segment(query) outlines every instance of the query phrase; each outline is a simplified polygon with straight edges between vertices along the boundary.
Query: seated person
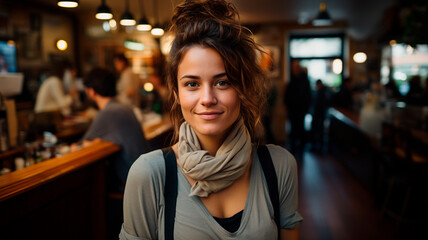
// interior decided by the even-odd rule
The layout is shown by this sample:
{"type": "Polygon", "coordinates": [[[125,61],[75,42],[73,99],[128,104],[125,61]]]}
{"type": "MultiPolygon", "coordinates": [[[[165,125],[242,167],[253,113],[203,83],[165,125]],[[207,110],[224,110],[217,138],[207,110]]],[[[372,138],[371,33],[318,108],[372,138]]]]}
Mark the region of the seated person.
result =
{"type": "Polygon", "coordinates": [[[64,115],[69,115],[71,112],[71,106],[73,102],[73,96],[77,96],[77,91],[73,89],[70,89],[70,94],[65,94],[64,89],[62,78],[66,69],[66,64],[59,63],[61,64],[52,64],[50,71],[48,72],[48,76],[42,83],[38,91],[36,99],[35,108],[35,114],[39,113],[60,111],[64,115]]]}
{"type": "MultiPolygon", "coordinates": [[[[95,117],[88,130],[85,134],[81,143],[83,147],[91,145],[99,139],[112,142],[119,146],[121,150],[117,157],[112,161],[108,167],[107,184],[107,190],[109,195],[108,204],[108,230],[113,232],[108,236],[117,239],[123,221],[122,206],[122,196],[129,168],[138,157],[149,150],[141,125],[136,118],[130,106],[120,103],[115,100],[116,92],[115,78],[114,74],[106,70],[99,68],[94,68],[84,79],[85,91],[89,99],[93,101],[100,110],[95,117]],[[114,223],[110,223],[111,219],[114,223]]],[[[72,145],[72,150],[76,150],[76,145],[72,145]]]]}

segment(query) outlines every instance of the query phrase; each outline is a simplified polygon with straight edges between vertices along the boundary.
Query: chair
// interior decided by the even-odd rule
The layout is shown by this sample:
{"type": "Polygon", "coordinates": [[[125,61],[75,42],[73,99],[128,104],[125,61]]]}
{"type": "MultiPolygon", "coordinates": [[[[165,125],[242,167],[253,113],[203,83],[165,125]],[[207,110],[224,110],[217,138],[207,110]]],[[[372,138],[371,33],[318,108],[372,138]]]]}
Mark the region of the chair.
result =
{"type": "Polygon", "coordinates": [[[388,123],[382,123],[382,133],[381,150],[383,154],[382,168],[383,172],[380,176],[379,181],[379,186],[386,183],[386,193],[381,206],[381,214],[390,216],[395,219],[398,225],[404,222],[417,222],[423,215],[427,204],[423,204],[425,197],[418,198],[425,195],[424,184],[428,184],[425,178],[426,172],[425,166],[418,164],[415,159],[416,151],[418,143],[409,130],[398,127],[388,123]],[[411,216],[409,209],[410,205],[417,207],[419,211],[411,216]],[[419,202],[414,200],[419,198],[419,202]]]}

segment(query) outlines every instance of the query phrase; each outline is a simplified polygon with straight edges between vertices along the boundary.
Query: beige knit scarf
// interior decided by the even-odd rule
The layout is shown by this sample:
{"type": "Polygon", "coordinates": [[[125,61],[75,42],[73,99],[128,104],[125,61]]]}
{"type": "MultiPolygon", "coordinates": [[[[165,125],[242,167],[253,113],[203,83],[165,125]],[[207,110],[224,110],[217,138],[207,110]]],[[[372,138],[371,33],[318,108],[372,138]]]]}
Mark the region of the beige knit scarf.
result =
{"type": "Polygon", "coordinates": [[[235,124],[223,143],[217,151],[215,156],[211,156],[206,150],[201,149],[199,141],[191,126],[185,122],[180,126],[178,152],[178,161],[181,166],[183,173],[197,182],[191,187],[191,192],[189,196],[195,195],[201,197],[207,197],[210,193],[219,191],[229,186],[244,173],[251,156],[251,137],[242,119],[239,119],[235,124]]]}

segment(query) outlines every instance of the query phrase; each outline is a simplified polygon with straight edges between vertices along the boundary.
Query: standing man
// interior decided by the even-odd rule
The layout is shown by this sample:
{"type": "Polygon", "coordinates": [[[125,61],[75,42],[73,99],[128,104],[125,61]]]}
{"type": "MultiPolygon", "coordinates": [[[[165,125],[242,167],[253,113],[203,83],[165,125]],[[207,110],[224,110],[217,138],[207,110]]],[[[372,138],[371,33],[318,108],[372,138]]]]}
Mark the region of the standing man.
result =
{"type": "Polygon", "coordinates": [[[288,119],[290,120],[291,131],[289,136],[290,140],[290,151],[298,158],[302,156],[306,137],[304,126],[305,115],[308,113],[311,101],[311,92],[308,78],[306,69],[300,66],[300,62],[297,60],[293,60],[291,66],[291,72],[290,81],[286,89],[285,93],[284,102],[286,106],[288,115],[288,119]]]}
{"type": "Polygon", "coordinates": [[[114,74],[106,70],[99,68],[94,68],[84,79],[85,91],[89,99],[95,102],[97,107],[101,110],[97,114],[88,130],[85,134],[81,144],[83,147],[88,146],[99,139],[112,142],[119,146],[121,150],[116,158],[108,164],[107,173],[107,187],[108,195],[107,208],[108,234],[109,238],[117,239],[123,220],[123,193],[128,171],[135,160],[142,154],[148,152],[149,148],[141,126],[130,107],[115,100],[116,92],[115,78],[114,74]]]}

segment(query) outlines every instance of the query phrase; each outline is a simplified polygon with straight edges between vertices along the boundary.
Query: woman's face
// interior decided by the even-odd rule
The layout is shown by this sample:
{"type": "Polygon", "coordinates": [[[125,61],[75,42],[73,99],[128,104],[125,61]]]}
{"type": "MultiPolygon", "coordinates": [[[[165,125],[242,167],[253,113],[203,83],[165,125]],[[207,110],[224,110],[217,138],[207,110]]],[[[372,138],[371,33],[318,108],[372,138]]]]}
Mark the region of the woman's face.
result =
{"type": "Polygon", "coordinates": [[[198,46],[194,46],[187,50],[183,56],[178,68],[178,72],[177,76],[178,82],[178,98],[183,116],[186,121],[194,130],[200,140],[203,138],[214,138],[223,140],[232,124],[237,120],[240,112],[240,103],[237,91],[232,86],[226,74],[224,63],[218,52],[210,48],[205,48],[198,46]]]}

